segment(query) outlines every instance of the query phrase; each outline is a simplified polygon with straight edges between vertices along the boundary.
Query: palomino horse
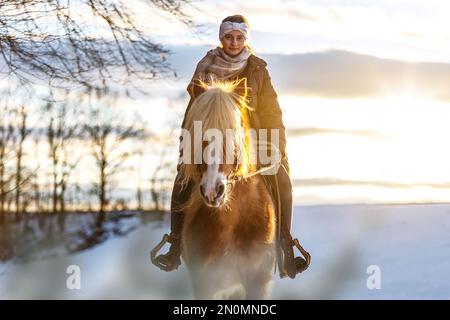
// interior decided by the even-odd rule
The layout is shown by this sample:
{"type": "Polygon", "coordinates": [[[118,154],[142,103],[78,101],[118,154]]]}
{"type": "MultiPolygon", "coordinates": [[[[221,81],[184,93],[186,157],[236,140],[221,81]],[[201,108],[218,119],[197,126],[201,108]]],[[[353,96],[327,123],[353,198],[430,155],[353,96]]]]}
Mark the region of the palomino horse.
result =
{"type": "Polygon", "coordinates": [[[253,299],[260,299],[265,297],[274,271],[276,256],[275,248],[276,220],[274,204],[261,176],[250,160],[248,113],[249,108],[244,98],[234,92],[240,82],[215,82],[207,87],[205,92],[197,97],[186,116],[185,127],[192,141],[183,137],[182,147],[185,158],[179,163],[183,179],[182,183],[194,183],[190,199],[182,206],[185,217],[182,233],[182,257],[190,273],[195,297],[200,299],[223,298],[222,293],[231,287],[240,288],[238,292],[240,298],[253,299]],[[199,163],[192,154],[186,156],[186,150],[195,148],[196,123],[201,123],[201,131],[202,137],[208,136],[208,130],[225,137],[213,151],[209,150],[204,141],[200,140],[201,158],[199,163]],[[233,161],[225,161],[227,157],[233,161]]]}

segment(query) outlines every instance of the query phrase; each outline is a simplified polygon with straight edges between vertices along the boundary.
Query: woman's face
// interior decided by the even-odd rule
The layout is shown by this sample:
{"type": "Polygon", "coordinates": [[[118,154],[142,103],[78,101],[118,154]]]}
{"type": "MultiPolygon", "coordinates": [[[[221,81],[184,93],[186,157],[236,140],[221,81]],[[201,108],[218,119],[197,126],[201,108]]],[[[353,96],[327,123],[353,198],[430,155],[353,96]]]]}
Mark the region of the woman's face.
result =
{"type": "Polygon", "coordinates": [[[223,48],[226,54],[230,56],[235,56],[241,53],[242,49],[243,50],[246,43],[246,40],[244,36],[241,32],[237,30],[233,30],[222,37],[221,42],[223,46],[223,48]]]}

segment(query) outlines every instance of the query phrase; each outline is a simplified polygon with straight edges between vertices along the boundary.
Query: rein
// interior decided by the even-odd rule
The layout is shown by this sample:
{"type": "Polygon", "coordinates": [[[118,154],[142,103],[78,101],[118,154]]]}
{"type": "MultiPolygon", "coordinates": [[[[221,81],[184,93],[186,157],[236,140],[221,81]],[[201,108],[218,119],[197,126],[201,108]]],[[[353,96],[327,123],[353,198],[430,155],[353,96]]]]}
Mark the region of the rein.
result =
{"type": "Polygon", "coordinates": [[[265,167],[263,167],[255,171],[242,175],[235,175],[231,177],[234,180],[240,180],[249,178],[254,176],[268,171],[274,168],[281,163],[282,159],[279,159],[279,160],[272,164],[272,165],[265,167]]]}
{"type": "MultiPolygon", "coordinates": [[[[261,174],[268,171],[273,169],[277,166],[281,165],[281,163],[283,159],[283,157],[279,157],[281,158],[279,159],[271,165],[266,167],[263,167],[255,171],[242,175],[233,175],[231,178],[234,180],[240,180],[249,178],[259,174],[261,174]]],[[[271,148],[273,148],[277,150],[279,154],[281,154],[280,150],[274,145],[270,142],[266,141],[265,142],[271,145],[271,148]]]]}

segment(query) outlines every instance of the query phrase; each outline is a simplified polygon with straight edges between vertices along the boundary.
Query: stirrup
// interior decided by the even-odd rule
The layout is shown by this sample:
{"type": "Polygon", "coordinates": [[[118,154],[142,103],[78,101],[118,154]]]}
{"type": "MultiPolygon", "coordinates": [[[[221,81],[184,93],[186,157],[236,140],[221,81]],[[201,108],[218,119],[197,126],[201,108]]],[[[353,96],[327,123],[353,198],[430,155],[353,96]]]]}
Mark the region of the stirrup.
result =
{"type": "Polygon", "coordinates": [[[295,247],[299,250],[303,257],[296,257],[295,260],[297,267],[297,273],[301,273],[308,269],[310,265],[311,261],[311,256],[300,244],[298,239],[297,238],[293,240],[295,247]]]}
{"type": "Polygon", "coordinates": [[[150,252],[150,257],[151,261],[153,264],[161,269],[163,269],[156,259],[156,256],[163,246],[170,240],[170,236],[168,234],[164,234],[163,238],[162,239],[150,252]]]}

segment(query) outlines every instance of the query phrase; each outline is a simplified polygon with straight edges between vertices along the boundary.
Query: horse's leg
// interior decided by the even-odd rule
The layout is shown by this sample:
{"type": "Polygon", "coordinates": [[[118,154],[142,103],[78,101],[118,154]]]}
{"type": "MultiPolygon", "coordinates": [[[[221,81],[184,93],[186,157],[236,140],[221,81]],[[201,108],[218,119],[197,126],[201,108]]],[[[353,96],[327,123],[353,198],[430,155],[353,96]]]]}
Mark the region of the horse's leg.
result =
{"type": "Polygon", "coordinates": [[[254,300],[264,299],[267,297],[269,286],[272,279],[273,269],[275,261],[273,256],[269,257],[266,257],[262,263],[258,267],[249,269],[243,275],[242,280],[246,293],[246,299],[256,299],[254,300]]]}
{"type": "Polygon", "coordinates": [[[210,300],[214,298],[214,290],[207,284],[200,280],[193,283],[193,285],[194,299],[199,300],[210,300]]]}
{"type": "Polygon", "coordinates": [[[257,300],[266,298],[270,282],[272,278],[271,272],[260,272],[256,271],[257,273],[252,276],[248,275],[243,282],[245,289],[246,294],[245,295],[245,299],[257,300]]]}
{"type": "Polygon", "coordinates": [[[194,298],[196,299],[205,300],[214,299],[214,295],[217,287],[215,282],[213,278],[209,276],[209,272],[205,272],[204,269],[202,272],[196,271],[191,272],[191,276],[193,288],[194,298]]]}

